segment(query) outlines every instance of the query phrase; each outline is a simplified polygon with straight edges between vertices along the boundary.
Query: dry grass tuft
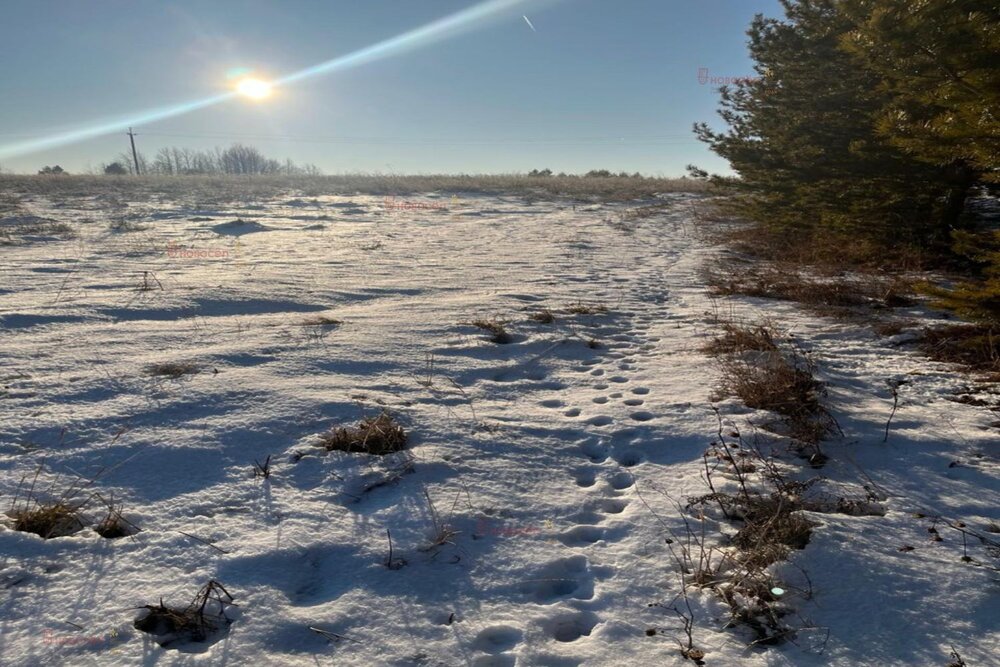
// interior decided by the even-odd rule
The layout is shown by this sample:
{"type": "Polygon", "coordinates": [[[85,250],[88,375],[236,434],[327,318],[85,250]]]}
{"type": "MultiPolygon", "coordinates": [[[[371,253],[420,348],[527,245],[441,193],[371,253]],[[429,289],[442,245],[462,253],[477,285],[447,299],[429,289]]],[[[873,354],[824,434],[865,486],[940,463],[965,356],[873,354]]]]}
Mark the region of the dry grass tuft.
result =
{"type": "Polygon", "coordinates": [[[593,315],[608,312],[608,308],[602,304],[586,304],[579,300],[578,302],[568,305],[565,309],[568,314],[576,314],[593,315]]]}
{"type": "Polygon", "coordinates": [[[83,511],[93,498],[93,494],[84,495],[85,484],[70,484],[60,493],[53,493],[51,488],[45,492],[46,499],[40,499],[36,487],[44,466],[38,465],[28,484],[28,474],[22,477],[7,513],[11,520],[11,527],[17,531],[33,533],[45,539],[67,536],[75,533],[85,526],[83,511]]]}
{"type": "Polygon", "coordinates": [[[325,316],[312,316],[304,319],[301,324],[304,326],[337,326],[342,324],[342,321],[337,319],[325,316]]]}
{"type": "Polygon", "coordinates": [[[177,379],[183,376],[188,375],[196,374],[201,371],[198,365],[191,362],[167,362],[165,363],[152,364],[146,367],[146,373],[153,376],[166,377],[177,379]]]}
{"type": "Polygon", "coordinates": [[[774,341],[777,335],[775,329],[767,323],[759,325],[745,325],[732,322],[721,322],[722,333],[702,348],[703,352],[711,356],[718,356],[732,354],[739,354],[752,351],[761,352],[774,351],[778,349],[774,341]]]}
{"type": "Polygon", "coordinates": [[[104,538],[109,539],[117,539],[123,537],[129,537],[140,531],[141,529],[123,516],[123,504],[115,505],[112,501],[107,502],[107,512],[103,519],[94,527],[95,531],[104,538]]]}
{"type": "Polygon", "coordinates": [[[233,606],[233,598],[219,582],[211,580],[202,587],[188,606],[183,608],[166,607],[161,599],[158,605],[144,605],[146,613],[135,619],[133,625],[136,629],[154,636],[156,641],[162,646],[168,646],[175,643],[196,642],[204,642],[213,634],[228,624],[229,620],[225,612],[227,606],[233,606]]]}
{"type": "Polygon", "coordinates": [[[471,325],[487,332],[491,335],[490,340],[497,344],[508,344],[512,342],[513,338],[507,330],[504,322],[496,319],[488,319],[482,318],[470,322],[471,325]]]}
{"type": "Polygon", "coordinates": [[[383,411],[378,416],[364,419],[355,427],[338,427],[321,436],[321,445],[328,451],[358,452],[381,456],[403,450],[408,442],[405,431],[388,412],[383,411]]]}
{"type": "Polygon", "coordinates": [[[82,507],[68,502],[57,501],[52,503],[36,504],[31,508],[16,510],[11,513],[13,520],[13,529],[17,531],[33,533],[45,539],[70,535],[76,533],[84,527],[84,522],[81,513],[82,507]]]}
{"type": "Polygon", "coordinates": [[[545,324],[549,324],[554,323],[555,317],[551,310],[544,308],[534,312],[529,315],[529,319],[533,321],[545,324]]]}

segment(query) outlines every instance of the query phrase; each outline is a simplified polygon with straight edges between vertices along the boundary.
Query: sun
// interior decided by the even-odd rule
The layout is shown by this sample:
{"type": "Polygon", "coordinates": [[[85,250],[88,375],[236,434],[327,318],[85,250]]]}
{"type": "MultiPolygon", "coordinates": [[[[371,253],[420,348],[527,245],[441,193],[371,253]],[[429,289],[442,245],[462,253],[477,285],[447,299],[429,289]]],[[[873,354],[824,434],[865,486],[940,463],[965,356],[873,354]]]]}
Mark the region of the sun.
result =
{"type": "Polygon", "coordinates": [[[272,84],[266,81],[255,78],[245,78],[240,80],[236,87],[236,92],[245,97],[255,100],[262,100],[268,97],[272,94],[272,84]]]}

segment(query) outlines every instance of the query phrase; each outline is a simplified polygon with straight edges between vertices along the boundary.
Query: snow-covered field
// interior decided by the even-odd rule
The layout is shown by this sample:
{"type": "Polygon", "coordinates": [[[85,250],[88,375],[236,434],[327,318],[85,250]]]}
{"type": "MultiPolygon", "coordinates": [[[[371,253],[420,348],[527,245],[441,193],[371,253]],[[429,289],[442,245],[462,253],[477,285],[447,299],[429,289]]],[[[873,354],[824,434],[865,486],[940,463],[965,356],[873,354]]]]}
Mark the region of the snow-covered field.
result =
{"type": "MultiPolygon", "coordinates": [[[[668,207],[649,217],[620,216],[629,205],[444,194],[397,198],[392,209],[373,196],[288,196],[228,203],[29,194],[0,218],[0,492],[5,509],[43,462],[34,492],[58,494],[81,477],[143,530],[131,538],[103,539],[89,527],[56,539],[0,528],[0,665],[683,665],[680,619],[667,609],[681,583],[664,539],[686,529],[678,504],[707,492],[702,455],[718,429],[713,404],[740,430],[767,420],[732,399],[714,400],[719,367],[699,350],[713,333],[712,313],[771,318],[814,354],[831,410],[844,432],[823,445],[830,462],[814,471],[791,455],[784,463],[793,477],[821,476],[840,489],[878,488],[884,515],[815,514],[812,540],[790,560],[808,574],[812,595],[804,595],[798,568],[777,567],[802,630],[791,643],[746,649],[753,636],[725,626],[727,610],[710,592],[691,591],[695,641],[709,665],[947,665],[952,645],[970,665],[1000,664],[1000,578],[979,543],[967,545],[976,562],[964,562],[960,532],[944,530],[932,541],[932,517],[942,516],[980,531],[1000,519],[997,414],[945,399],[970,380],[862,327],[811,316],[784,302],[710,299],[701,272],[720,256],[697,230],[691,207],[702,195],[664,194],[668,207]],[[209,579],[219,581],[234,598],[233,623],[208,643],[162,647],[131,625],[144,604],[184,606],[209,579]],[[379,413],[388,408],[408,432],[409,448],[384,458],[317,448],[321,433],[379,413]],[[505,320],[513,341],[498,345],[469,322],[481,318],[505,320]],[[882,441],[892,402],[886,380],[906,379],[887,443],[882,441]],[[150,364],[193,364],[178,378],[148,374],[150,364]],[[271,476],[255,479],[253,465],[271,455],[271,476]],[[556,316],[551,324],[529,318],[544,307],[556,316]]],[[[733,533],[733,527],[706,521],[706,534],[733,533]]],[[[103,516],[96,500],[83,512],[92,524],[103,516]]]]}

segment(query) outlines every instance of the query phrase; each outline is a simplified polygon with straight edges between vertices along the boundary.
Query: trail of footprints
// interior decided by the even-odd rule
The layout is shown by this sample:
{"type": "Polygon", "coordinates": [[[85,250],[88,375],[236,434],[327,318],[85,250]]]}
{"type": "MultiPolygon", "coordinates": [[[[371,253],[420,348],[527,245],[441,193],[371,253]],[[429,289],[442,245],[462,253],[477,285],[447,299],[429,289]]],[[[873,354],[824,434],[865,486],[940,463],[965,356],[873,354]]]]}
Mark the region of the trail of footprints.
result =
{"type": "MultiPolygon", "coordinates": [[[[597,393],[586,406],[570,405],[563,400],[554,398],[539,401],[542,407],[560,412],[565,418],[574,420],[584,429],[596,428],[599,432],[582,438],[578,453],[585,462],[574,471],[575,484],[592,496],[569,519],[574,525],[555,536],[557,541],[568,548],[580,551],[602,542],[607,543],[623,538],[630,527],[624,522],[614,523],[613,518],[625,513],[631,502],[626,496],[636,481],[630,469],[645,461],[636,428],[626,427],[612,433],[606,428],[615,425],[614,406],[621,405],[631,423],[637,425],[654,419],[656,415],[644,407],[651,390],[643,386],[632,386],[631,377],[642,358],[653,353],[660,339],[649,332],[658,317],[650,312],[633,314],[630,330],[623,332],[599,332],[603,348],[591,359],[581,361],[570,370],[589,376],[597,393]]],[[[598,581],[614,576],[614,567],[594,565],[583,552],[556,559],[540,569],[534,578],[518,583],[516,593],[526,602],[538,605],[554,605],[561,602],[583,607],[594,598],[598,581]]],[[[479,667],[517,665],[517,655],[512,653],[523,640],[523,631],[513,626],[497,625],[481,630],[473,646],[484,654],[472,662],[479,667]]],[[[569,609],[562,607],[541,623],[541,629],[556,642],[570,643],[588,637],[601,620],[596,613],[585,608],[569,609]]],[[[644,300],[661,310],[668,297],[668,290],[654,287],[665,283],[658,274],[639,281],[644,285],[644,300]]]]}
{"type": "MultiPolygon", "coordinates": [[[[602,542],[607,543],[623,538],[628,530],[628,524],[612,520],[626,511],[631,501],[625,497],[635,481],[629,469],[645,461],[643,451],[634,442],[638,433],[633,428],[624,428],[613,434],[586,436],[578,448],[584,463],[574,471],[576,485],[596,496],[585,501],[578,511],[568,517],[574,525],[554,536],[558,543],[578,551],[602,542]]],[[[565,418],[576,420],[583,429],[603,429],[614,424],[616,419],[601,409],[622,405],[632,423],[648,422],[655,416],[643,407],[651,390],[642,386],[631,386],[630,375],[636,370],[639,359],[653,351],[659,338],[647,335],[650,323],[639,315],[634,334],[624,333],[609,336],[607,346],[597,357],[580,362],[572,370],[593,377],[593,386],[599,393],[592,397],[589,409],[571,405],[560,399],[551,398],[539,402],[544,408],[560,411],[565,418]]],[[[528,603],[545,606],[565,602],[583,607],[594,598],[598,581],[613,576],[615,568],[594,565],[585,553],[576,553],[571,556],[555,559],[538,571],[535,577],[519,583],[515,594],[528,603]]],[[[474,648],[484,653],[472,664],[486,666],[515,665],[518,660],[513,652],[523,639],[523,631],[513,626],[499,625],[485,628],[475,637],[474,648]]],[[[562,608],[542,622],[541,629],[556,642],[570,643],[588,637],[601,620],[592,610],[562,608]]]]}

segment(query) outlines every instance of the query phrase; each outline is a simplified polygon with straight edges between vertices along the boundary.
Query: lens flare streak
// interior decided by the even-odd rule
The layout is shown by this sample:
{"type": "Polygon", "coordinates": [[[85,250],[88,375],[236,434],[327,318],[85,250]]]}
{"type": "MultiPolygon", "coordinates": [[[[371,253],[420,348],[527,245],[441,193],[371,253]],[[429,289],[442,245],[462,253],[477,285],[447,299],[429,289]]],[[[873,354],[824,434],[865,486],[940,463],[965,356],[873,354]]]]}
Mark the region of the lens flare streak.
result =
{"type": "MultiPolygon", "coordinates": [[[[518,7],[539,0],[488,0],[378,43],[290,74],[270,82],[260,82],[270,92],[271,88],[294,83],[317,76],[369,63],[415,49],[476,28],[518,7]]],[[[130,126],[143,125],[193,112],[244,96],[259,99],[267,95],[253,95],[239,89],[201,99],[148,110],[124,117],[35,139],[0,146],[0,159],[15,157],[90,139],[120,131],[130,126]]],[[[257,92],[264,90],[258,86],[257,92]]]]}

